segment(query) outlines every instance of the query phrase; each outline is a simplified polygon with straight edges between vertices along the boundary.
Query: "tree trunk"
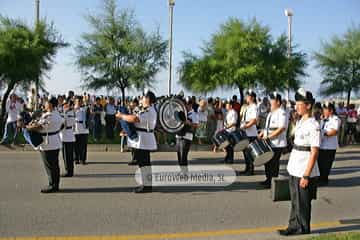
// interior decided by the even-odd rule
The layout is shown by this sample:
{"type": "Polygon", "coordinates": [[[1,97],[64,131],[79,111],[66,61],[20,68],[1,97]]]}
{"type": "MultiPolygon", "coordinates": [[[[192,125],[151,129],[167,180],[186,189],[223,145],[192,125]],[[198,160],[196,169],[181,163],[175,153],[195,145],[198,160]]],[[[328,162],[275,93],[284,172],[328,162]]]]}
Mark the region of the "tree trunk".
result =
{"type": "Polygon", "coordinates": [[[243,105],[244,101],[244,90],[242,86],[238,85],[238,87],[240,95],[240,104],[243,105]]]}
{"type": "Polygon", "coordinates": [[[124,106],[125,106],[125,87],[121,87],[120,90],[121,90],[122,98],[121,105],[124,106]]]}
{"type": "Polygon", "coordinates": [[[6,105],[7,100],[9,96],[15,85],[15,81],[9,84],[5,93],[3,97],[1,105],[0,120],[0,136],[4,135],[3,134],[5,123],[6,105]]]}
{"type": "Polygon", "coordinates": [[[350,102],[351,93],[352,89],[349,89],[347,92],[347,106],[349,106],[350,102]]]}

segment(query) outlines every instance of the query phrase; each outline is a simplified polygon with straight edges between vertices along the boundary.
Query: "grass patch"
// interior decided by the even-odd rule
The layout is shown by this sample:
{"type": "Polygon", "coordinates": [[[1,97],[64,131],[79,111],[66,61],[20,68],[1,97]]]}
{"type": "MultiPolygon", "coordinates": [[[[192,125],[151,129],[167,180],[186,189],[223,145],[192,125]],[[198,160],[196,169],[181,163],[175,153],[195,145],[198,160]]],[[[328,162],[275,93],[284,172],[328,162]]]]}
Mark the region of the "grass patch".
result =
{"type": "Polygon", "coordinates": [[[309,238],[308,240],[359,240],[360,238],[360,232],[351,232],[349,233],[331,234],[327,234],[314,237],[309,238]]]}

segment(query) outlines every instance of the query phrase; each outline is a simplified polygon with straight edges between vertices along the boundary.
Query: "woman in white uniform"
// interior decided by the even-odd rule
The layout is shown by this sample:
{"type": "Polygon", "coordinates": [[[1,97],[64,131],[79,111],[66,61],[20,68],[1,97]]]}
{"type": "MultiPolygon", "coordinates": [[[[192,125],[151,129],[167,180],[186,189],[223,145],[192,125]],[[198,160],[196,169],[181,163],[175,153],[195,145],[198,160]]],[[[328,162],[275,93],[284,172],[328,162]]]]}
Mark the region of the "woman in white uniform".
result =
{"type": "Polygon", "coordinates": [[[316,197],[316,190],[317,178],[319,175],[319,170],[317,160],[320,144],[320,128],[319,124],[312,115],[312,110],[315,100],[312,95],[312,93],[301,88],[295,93],[296,107],[296,111],[302,117],[297,123],[295,129],[295,134],[294,145],[289,160],[287,168],[289,175],[289,184],[291,200],[291,211],[288,226],[288,228],[284,230],[279,230],[279,234],[284,236],[302,234],[310,234],[311,206],[311,201],[316,197]]]}
{"type": "Polygon", "coordinates": [[[80,96],[78,96],[75,101],[75,105],[74,109],[75,115],[75,132],[74,130],[75,136],[75,163],[78,164],[80,163],[84,165],[86,164],[87,156],[87,147],[89,131],[88,121],[89,119],[89,111],[88,107],[83,104],[83,98],[80,96]]]}
{"type": "MultiPolygon", "coordinates": [[[[236,131],[236,127],[238,119],[238,114],[233,108],[233,101],[229,99],[227,103],[226,104],[226,111],[227,109],[226,115],[224,121],[224,130],[230,134],[235,131],[236,131]]],[[[225,164],[233,164],[234,162],[234,148],[232,144],[230,144],[225,148],[226,152],[226,155],[224,161],[225,164]]]]}
{"type": "MultiPolygon", "coordinates": [[[[244,130],[245,131],[250,143],[254,141],[257,137],[258,134],[256,125],[257,123],[258,112],[256,102],[256,93],[252,90],[251,89],[247,91],[246,96],[247,107],[242,117],[240,128],[244,130]]],[[[245,160],[246,167],[243,173],[247,175],[253,175],[254,173],[254,166],[252,161],[247,155],[245,149],[243,152],[245,160]]]]}
{"type": "Polygon", "coordinates": [[[150,152],[157,150],[157,146],[156,139],[154,134],[154,130],[156,126],[157,118],[157,113],[153,105],[156,100],[155,94],[151,91],[147,91],[142,99],[142,103],[143,109],[139,113],[132,115],[118,112],[116,115],[117,118],[124,120],[135,125],[138,137],[134,139],[128,139],[128,146],[134,149],[134,158],[140,168],[146,167],[141,171],[142,175],[142,185],[138,187],[133,191],[136,193],[141,193],[152,192],[152,184],[150,176],[151,176],[151,165],[150,152]],[[144,174],[146,171],[146,176],[144,174]]]}
{"type": "Polygon", "coordinates": [[[52,97],[51,99],[46,102],[45,106],[46,112],[40,117],[39,123],[41,126],[40,134],[43,136],[43,143],[39,147],[41,155],[49,181],[49,185],[41,190],[41,193],[51,193],[59,191],[60,175],[59,161],[58,157],[59,155],[59,151],[62,147],[61,140],[59,134],[60,131],[63,126],[64,121],[57,110],[55,108],[58,102],[56,98],[52,97]]]}
{"type": "Polygon", "coordinates": [[[274,157],[270,161],[265,164],[265,168],[266,180],[260,184],[266,188],[271,188],[271,182],[273,177],[278,177],[279,172],[280,160],[283,150],[287,145],[286,135],[287,125],[287,115],[284,109],[281,108],[282,99],[280,93],[274,92],[269,95],[270,99],[271,110],[266,119],[265,123],[265,127],[263,131],[259,135],[259,139],[269,139],[271,142],[272,148],[274,152],[274,157]]]}
{"type": "Polygon", "coordinates": [[[333,162],[335,158],[336,150],[338,146],[338,137],[337,137],[340,126],[341,121],[335,114],[335,108],[334,104],[330,103],[325,103],[323,106],[323,113],[324,119],[322,119],[320,124],[321,130],[321,142],[319,155],[318,162],[320,173],[319,185],[324,186],[328,185],[328,178],[333,162]]]}
{"type": "Polygon", "coordinates": [[[62,143],[63,147],[62,148],[62,154],[64,162],[65,172],[62,176],[63,177],[72,177],[74,173],[74,157],[75,137],[74,133],[75,123],[75,114],[73,110],[73,103],[70,99],[69,101],[63,103],[63,111],[61,115],[64,120],[64,129],[60,132],[60,136],[62,143]]]}

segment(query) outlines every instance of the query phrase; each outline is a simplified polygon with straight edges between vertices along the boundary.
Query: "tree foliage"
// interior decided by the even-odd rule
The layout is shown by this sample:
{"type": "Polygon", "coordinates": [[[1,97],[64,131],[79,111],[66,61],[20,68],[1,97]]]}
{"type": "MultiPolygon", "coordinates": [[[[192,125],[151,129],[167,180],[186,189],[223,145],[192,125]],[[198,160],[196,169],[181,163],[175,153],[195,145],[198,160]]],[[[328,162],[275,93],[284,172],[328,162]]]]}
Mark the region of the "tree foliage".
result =
{"type": "Polygon", "coordinates": [[[24,22],[0,16],[0,74],[1,86],[6,89],[3,96],[0,117],[0,125],[2,125],[4,119],[6,102],[11,92],[17,86],[27,89],[33,83],[37,82],[44,87],[43,78],[51,68],[56,54],[59,49],[68,45],[62,39],[56,30],[53,24],[48,24],[45,20],[41,21],[33,28],[27,26],[24,22]]]}
{"type": "Polygon", "coordinates": [[[268,91],[277,90],[282,90],[289,85],[293,89],[297,88],[301,81],[301,77],[306,75],[304,70],[307,65],[305,53],[292,51],[291,59],[287,58],[287,51],[286,38],[283,34],[275,41],[271,38],[269,28],[263,26],[254,19],[246,23],[234,18],[230,18],[225,24],[221,25],[220,30],[212,36],[208,43],[206,43],[202,50],[202,56],[194,56],[190,53],[184,53],[184,59],[179,69],[181,73],[180,83],[187,88],[196,92],[211,91],[219,87],[237,87],[243,100],[243,89],[251,87],[265,87],[268,91]]]}
{"type": "Polygon", "coordinates": [[[317,65],[321,70],[323,77],[321,84],[321,94],[327,96],[345,93],[347,94],[347,102],[349,105],[352,92],[358,92],[360,88],[360,26],[353,26],[342,36],[335,36],[328,42],[323,42],[322,45],[321,50],[314,55],[317,62],[317,65]]]}
{"type": "Polygon", "coordinates": [[[77,64],[84,76],[84,85],[90,89],[121,89],[123,101],[125,98],[125,90],[132,87],[139,89],[149,86],[154,82],[154,78],[161,68],[166,66],[166,57],[167,43],[161,37],[158,31],[150,33],[146,33],[136,21],[134,12],[130,10],[124,10],[118,11],[115,0],[104,0],[103,8],[101,13],[97,15],[87,15],[86,18],[93,31],[82,34],[82,40],[77,46],[77,64]]]}

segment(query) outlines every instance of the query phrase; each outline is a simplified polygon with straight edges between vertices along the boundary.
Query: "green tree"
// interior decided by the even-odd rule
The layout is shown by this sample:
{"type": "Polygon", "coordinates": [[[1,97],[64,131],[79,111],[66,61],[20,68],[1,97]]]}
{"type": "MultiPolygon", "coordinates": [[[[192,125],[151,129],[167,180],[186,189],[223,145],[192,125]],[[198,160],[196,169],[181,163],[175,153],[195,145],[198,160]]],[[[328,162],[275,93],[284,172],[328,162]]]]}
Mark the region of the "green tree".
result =
{"type": "Polygon", "coordinates": [[[0,78],[2,87],[6,89],[2,100],[0,116],[0,131],[4,130],[3,129],[6,102],[11,92],[18,86],[27,89],[37,79],[42,86],[44,86],[43,81],[46,72],[50,70],[55,56],[59,48],[67,46],[55,29],[53,24],[48,24],[44,21],[40,21],[34,29],[27,26],[26,24],[19,20],[15,20],[0,16],[0,78]]]}
{"type": "Polygon", "coordinates": [[[82,40],[77,46],[77,64],[84,76],[84,86],[88,88],[97,90],[103,88],[108,90],[113,89],[120,89],[123,102],[125,99],[125,90],[132,87],[139,89],[149,86],[154,82],[154,78],[161,68],[166,66],[166,59],[167,43],[161,37],[158,31],[149,34],[145,32],[137,22],[133,11],[125,10],[118,11],[115,0],[104,0],[103,8],[101,13],[97,15],[87,15],[86,19],[92,28],[91,32],[82,35],[82,40]]]}
{"type": "Polygon", "coordinates": [[[290,88],[294,89],[298,87],[300,83],[300,78],[305,75],[304,69],[307,65],[304,53],[294,51],[290,59],[287,58],[287,51],[286,38],[283,34],[275,41],[273,41],[268,28],[263,26],[255,20],[245,23],[236,18],[232,18],[222,25],[221,24],[220,30],[212,36],[210,40],[202,49],[203,57],[195,57],[188,53],[184,53],[184,60],[181,64],[180,69],[182,72],[180,83],[186,87],[199,92],[213,90],[220,86],[228,88],[236,87],[239,91],[241,98],[243,102],[245,88],[262,86],[269,91],[276,90],[281,90],[289,84],[290,88]]]}
{"type": "Polygon", "coordinates": [[[345,93],[347,94],[347,104],[350,104],[351,92],[358,92],[360,88],[360,26],[353,26],[342,36],[335,36],[328,42],[323,42],[320,51],[315,53],[315,58],[317,62],[317,65],[321,70],[323,77],[320,91],[322,95],[328,96],[345,93]]]}

